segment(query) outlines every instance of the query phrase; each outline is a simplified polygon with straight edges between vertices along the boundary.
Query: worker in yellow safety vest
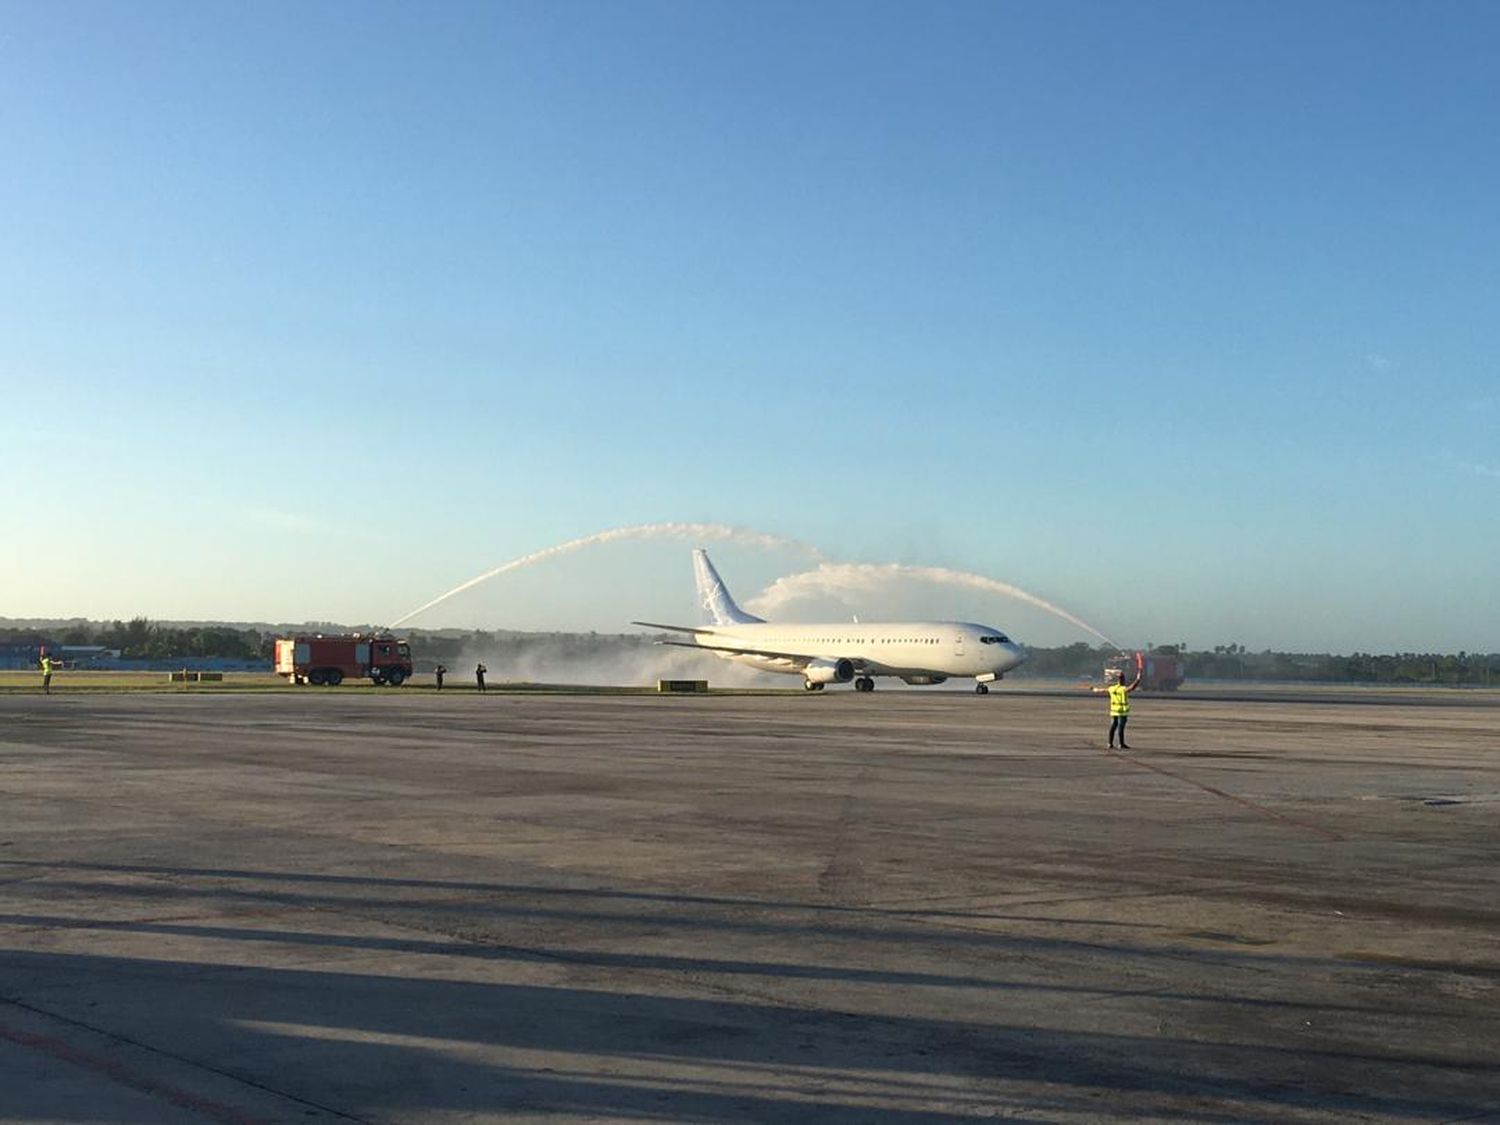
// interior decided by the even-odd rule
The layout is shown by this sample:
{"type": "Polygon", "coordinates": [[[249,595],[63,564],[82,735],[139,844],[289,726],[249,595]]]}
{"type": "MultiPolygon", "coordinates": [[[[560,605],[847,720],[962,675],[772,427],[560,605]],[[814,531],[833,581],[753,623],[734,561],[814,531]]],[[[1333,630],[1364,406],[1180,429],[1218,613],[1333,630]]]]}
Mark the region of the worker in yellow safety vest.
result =
{"type": "Polygon", "coordinates": [[[1136,674],[1134,680],[1127,685],[1124,681],[1124,673],[1112,671],[1108,674],[1111,680],[1102,687],[1092,687],[1092,693],[1107,693],[1109,697],[1110,726],[1108,732],[1108,745],[1113,750],[1117,733],[1120,749],[1131,749],[1125,740],[1125,731],[1130,711],[1129,694],[1138,688],[1141,682],[1143,659],[1141,653],[1136,653],[1136,674]]]}
{"type": "Polygon", "coordinates": [[[42,674],[42,683],[44,694],[50,694],[50,683],[53,672],[53,661],[44,648],[40,655],[39,664],[42,674]]]}

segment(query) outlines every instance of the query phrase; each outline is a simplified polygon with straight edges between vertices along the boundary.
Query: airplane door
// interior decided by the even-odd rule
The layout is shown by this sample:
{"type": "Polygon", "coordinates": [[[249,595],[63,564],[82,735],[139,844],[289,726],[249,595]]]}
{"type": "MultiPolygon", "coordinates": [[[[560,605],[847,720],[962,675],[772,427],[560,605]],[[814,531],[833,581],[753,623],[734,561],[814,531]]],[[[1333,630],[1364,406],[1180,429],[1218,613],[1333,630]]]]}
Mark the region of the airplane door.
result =
{"type": "Polygon", "coordinates": [[[961,633],[956,635],[955,642],[954,655],[961,657],[965,655],[964,641],[965,641],[964,635],[961,633]]]}

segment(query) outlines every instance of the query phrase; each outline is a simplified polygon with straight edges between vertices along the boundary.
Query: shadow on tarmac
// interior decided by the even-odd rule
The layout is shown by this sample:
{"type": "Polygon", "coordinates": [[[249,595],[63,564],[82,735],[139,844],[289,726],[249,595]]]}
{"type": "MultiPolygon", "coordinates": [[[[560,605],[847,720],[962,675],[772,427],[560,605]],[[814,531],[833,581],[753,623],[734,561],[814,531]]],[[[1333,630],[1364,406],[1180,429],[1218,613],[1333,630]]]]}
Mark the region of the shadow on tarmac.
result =
{"type": "MultiPolygon", "coordinates": [[[[1479,1089],[1464,1095],[1463,1084],[1497,1069],[1403,1055],[1207,1043],[1190,1040],[847,1014],[600,990],[394,978],[377,975],[46,953],[8,954],[5,975],[18,974],[28,994],[83,989],[93,995],[90,1024],[105,1030],[122,1018],[134,1025],[147,1007],[152,1046],[247,1081],[354,1116],[412,1113],[565,1113],[700,1121],[816,1119],[839,1122],[956,1122],[1001,1105],[962,1083],[966,1077],[1027,1084],[1028,1093],[1011,1104],[1041,1114],[1106,1110],[1112,1099],[1143,1093],[1216,1100],[1216,1121],[1259,1120],[1281,1108],[1415,1119],[1458,1119],[1486,1108],[1479,1089]],[[860,1101],[845,1105],[785,1079],[789,1075],[858,1088],[860,1101]],[[496,1049],[504,1055],[539,1051],[553,1066],[495,1063],[463,1057],[496,1049]],[[963,1106],[950,1113],[917,1108],[947,1099],[963,1106]],[[858,1104],[873,1094],[884,1105],[858,1104]]],[[[55,1118],[55,1108],[8,1104],[9,1115],[55,1118]]]]}
{"type": "MultiPolygon", "coordinates": [[[[591,926],[590,944],[628,944],[638,931],[675,928],[708,944],[724,931],[770,933],[807,952],[806,939],[902,944],[933,940],[999,951],[987,964],[1010,968],[1059,953],[1113,962],[1169,957],[1244,969],[1275,964],[1299,972],[1386,973],[1336,958],[1286,958],[1260,950],[1189,950],[984,933],[907,929],[904,911],[516,885],[117,865],[6,863],[3,869],[109,873],[220,881],[199,886],[38,880],[26,892],[67,906],[108,900],[148,914],[164,900],[212,911],[237,897],[346,918],[379,909],[381,922],[405,927],[458,913],[455,933],[416,939],[141,918],[117,919],[17,912],[0,918],[2,926],[196,939],[194,960],[9,948],[0,964],[0,1031],[7,1003],[138,1042],[176,1059],[355,1118],[447,1113],[581,1115],[623,1120],[947,1123],[1003,1112],[1042,1121],[1066,1114],[1257,1122],[1299,1112],[1444,1120],[1476,1118],[1498,1103],[1500,1068],[1487,1059],[1327,1045],[1338,1041],[1300,1032],[1304,1013],[1364,1012],[1368,1021],[1409,1009],[1262,999],[1245,994],[1150,991],[1155,1010],[1179,1012],[1170,1032],[1129,1034],[1039,1026],[1008,1013],[1008,994],[1025,990],[1090,1000],[1137,996],[1133,990],[870,968],[496,942],[475,926],[490,918],[494,935],[537,917],[591,926]],[[800,1004],[675,996],[670,991],[719,975],[897,988],[981,990],[993,997],[986,1020],[846,1011],[808,994],[800,1004]],[[258,951],[320,948],[412,959],[369,971],[251,964],[239,953],[203,960],[202,940],[255,943],[258,951]],[[454,957],[631,974],[588,983],[519,983],[455,979],[454,957]],[[1197,1022],[1206,1005],[1287,1013],[1285,1043],[1267,1043],[1260,1025],[1235,1042],[1233,1022],[1197,1022]],[[313,893],[318,888],[436,892],[430,899],[313,893]],[[454,903],[454,892],[482,893],[484,901],[454,903]],[[223,883],[260,884],[242,892],[223,883]]],[[[10,1116],[84,1121],[40,1103],[22,1086],[3,1107],[10,1116]]]]}
{"type": "MultiPolygon", "coordinates": [[[[453,937],[458,926],[441,926],[441,919],[529,919],[625,926],[634,924],[693,931],[879,942],[897,940],[904,944],[1100,954],[1179,961],[1186,957],[1211,965],[1240,966],[1282,965],[1311,970],[1358,970],[1365,963],[1334,956],[1322,957],[1282,953],[1260,948],[1187,948],[1011,934],[997,930],[948,929],[917,925],[927,920],[1069,924],[1067,919],[997,909],[957,911],[944,909],[901,908],[563,887],[535,884],[434,880],[376,876],[341,876],[238,869],[0,860],[0,872],[29,870],[158,876],[164,881],[126,885],[105,881],[47,878],[46,889],[87,897],[118,895],[159,902],[234,897],[295,908],[379,914],[383,921],[453,937]],[[387,892],[382,894],[319,894],[300,889],[305,886],[387,892]],[[432,891],[434,897],[394,898],[396,891],[432,891]],[[455,901],[454,893],[483,895],[472,901],[455,901]],[[622,903],[640,907],[635,913],[615,908],[622,903]],[[223,882],[190,884],[173,880],[219,880],[223,882]]],[[[943,975],[874,973],[862,978],[858,969],[836,968],[813,974],[837,980],[878,979],[888,983],[922,983],[960,987],[990,987],[984,979],[943,975]]],[[[1500,971],[1490,965],[1411,958],[1384,958],[1379,964],[1494,978],[1500,971]]],[[[1500,927],[1500,910],[1426,905],[1421,914],[1491,928],[1500,927]]],[[[1402,919],[1413,915],[1412,907],[1349,896],[1339,899],[1339,906],[1402,919]]],[[[1268,888],[1255,890],[1258,900],[1296,906],[1309,906],[1309,898],[1268,888]]],[[[1162,925],[1089,919],[1074,923],[1092,928],[1164,931],[1162,925]]],[[[483,937],[481,946],[444,946],[443,953],[483,955],[485,949],[504,949],[483,937]]],[[[1112,877],[1116,892],[1135,884],[1124,872],[1112,877]]],[[[1158,884],[1144,879],[1139,884],[1153,895],[1161,892],[1158,884]]],[[[72,925],[108,927],[115,923],[73,920],[72,925]]],[[[402,940],[391,946],[415,949],[421,944],[402,940]]],[[[568,961],[567,952],[555,952],[548,959],[568,961]]]]}

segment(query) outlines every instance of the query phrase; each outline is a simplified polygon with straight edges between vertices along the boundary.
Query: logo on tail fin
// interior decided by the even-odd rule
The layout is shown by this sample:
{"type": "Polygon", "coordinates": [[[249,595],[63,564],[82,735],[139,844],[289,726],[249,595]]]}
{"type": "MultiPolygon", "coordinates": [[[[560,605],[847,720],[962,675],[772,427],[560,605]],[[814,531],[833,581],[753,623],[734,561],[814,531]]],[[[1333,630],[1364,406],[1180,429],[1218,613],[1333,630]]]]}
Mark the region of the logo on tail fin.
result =
{"type": "Polygon", "coordinates": [[[694,549],[693,554],[693,563],[700,605],[700,614],[705,624],[722,625],[760,623],[762,619],[746,613],[738,607],[703,549],[694,549]]]}

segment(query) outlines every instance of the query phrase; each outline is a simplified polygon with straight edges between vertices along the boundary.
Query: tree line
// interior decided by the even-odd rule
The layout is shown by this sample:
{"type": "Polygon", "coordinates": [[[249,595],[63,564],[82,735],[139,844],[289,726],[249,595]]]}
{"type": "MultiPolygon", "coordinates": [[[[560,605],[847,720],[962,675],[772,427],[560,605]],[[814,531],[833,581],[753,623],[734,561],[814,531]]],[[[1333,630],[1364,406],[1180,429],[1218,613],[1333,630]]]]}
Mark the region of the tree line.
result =
{"type": "MultiPolygon", "coordinates": [[[[1195,651],[1174,645],[1157,647],[1151,651],[1182,660],[1187,679],[1388,684],[1433,684],[1463,686],[1500,686],[1500,653],[1470,653],[1314,654],[1273,651],[1251,652],[1241,644],[1216,645],[1212,650],[1195,651]]],[[[1079,643],[1059,648],[1028,648],[1030,660],[1012,675],[1031,676],[1099,677],[1104,661],[1116,653],[1116,649],[1079,643]]]]}
{"type": "Polygon", "coordinates": [[[118,651],[124,660],[158,660],[184,658],[223,658],[250,661],[272,661],[274,657],[274,634],[251,628],[237,628],[230,626],[198,626],[176,627],[137,617],[127,622],[115,621],[105,624],[81,624],[72,626],[57,639],[64,645],[100,646],[118,651]]]}
{"type": "MultiPolygon", "coordinates": [[[[1159,646],[1151,651],[1182,660],[1187,680],[1259,680],[1342,683],[1500,686],[1500,653],[1309,654],[1268,650],[1253,653],[1242,644],[1230,643],[1195,652],[1180,645],[1159,646]]],[[[276,632],[229,625],[176,626],[137,617],[127,622],[72,623],[56,640],[68,645],[97,645],[118,651],[125,660],[161,660],[190,657],[272,662],[276,632]]],[[[467,651],[523,650],[545,644],[555,658],[607,659],[611,652],[635,652],[650,639],[637,634],[550,634],[447,630],[440,632],[404,631],[417,661],[448,661],[467,651]]],[[[1078,642],[1062,647],[1028,646],[1029,661],[1011,675],[1018,677],[1073,677],[1098,679],[1105,661],[1118,650],[1078,642]]]]}

